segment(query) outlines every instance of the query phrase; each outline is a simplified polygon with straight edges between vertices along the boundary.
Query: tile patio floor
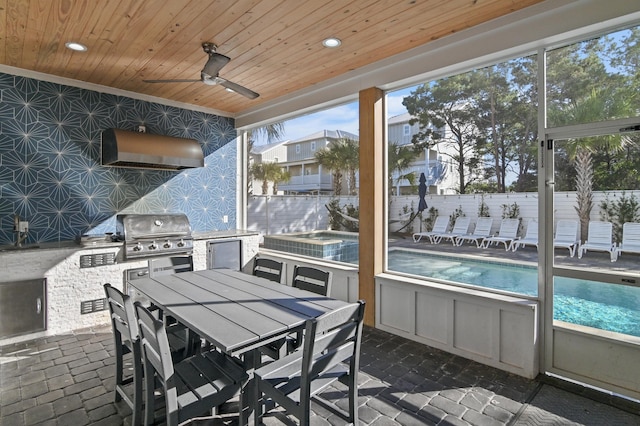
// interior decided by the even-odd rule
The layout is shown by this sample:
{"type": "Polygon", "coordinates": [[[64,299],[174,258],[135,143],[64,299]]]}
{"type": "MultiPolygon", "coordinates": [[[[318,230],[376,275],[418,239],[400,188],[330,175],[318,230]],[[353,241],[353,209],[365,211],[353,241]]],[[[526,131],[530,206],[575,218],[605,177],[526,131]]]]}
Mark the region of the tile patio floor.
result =
{"type": "MultiPolygon", "coordinates": [[[[365,327],[361,356],[359,403],[360,425],[402,425],[640,425],[640,405],[578,386],[568,387],[548,379],[529,380],[378,330],[365,327]]],[[[113,341],[110,326],[97,328],[0,347],[0,426],[35,425],[130,425],[130,411],[123,402],[114,403],[114,358],[113,341]]],[[[222,408],[220,418],[192,421],[199,425],[237,425],[237,417],[232,413],[237,406],[232,402],[222,408]]],[[[314,403],[313,425],[342,425],[342,420],[326,409],[314,403]]],[[[289,424],[280,412],[264,418],[265,425],[289,424]]],[[[342,389],[330,388],[326,395],[340,405],[344,403],[342,389]]]]}

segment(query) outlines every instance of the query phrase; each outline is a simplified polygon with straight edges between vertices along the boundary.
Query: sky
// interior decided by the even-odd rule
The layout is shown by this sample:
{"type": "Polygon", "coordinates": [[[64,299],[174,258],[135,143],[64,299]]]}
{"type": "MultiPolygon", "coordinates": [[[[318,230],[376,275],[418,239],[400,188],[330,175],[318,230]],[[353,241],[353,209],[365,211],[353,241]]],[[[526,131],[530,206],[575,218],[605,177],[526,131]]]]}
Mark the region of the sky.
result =
{"type": "MultiPolygon", "coordinates": [[[[343,130],[358,135],[359,131],[358,102],[351,103],[342,105],[311,114],[306,115],[293,119],[284,122],[284,133],[281,140],[295,140],[322,130],[343,130]]],[[[388,93],[387,102],[388,116],[391,117],[402,114],[407,112],[402,103],[403,98],[411,93],[412,88],[408,88],[397,91],[388,93]]],[[[268,143],[266,138],[261,137],[256,141],[256,145],[263,145],[268,143]]]]}

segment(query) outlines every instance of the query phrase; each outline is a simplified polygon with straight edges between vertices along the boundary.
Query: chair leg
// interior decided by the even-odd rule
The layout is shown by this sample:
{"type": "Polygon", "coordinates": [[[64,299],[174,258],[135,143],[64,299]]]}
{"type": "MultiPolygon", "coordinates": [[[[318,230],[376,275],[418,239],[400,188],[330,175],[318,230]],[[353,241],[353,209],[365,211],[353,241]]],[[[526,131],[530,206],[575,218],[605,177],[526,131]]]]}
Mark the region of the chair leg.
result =
{"type": "Polygon", "coordinates": [[[263,408],[262,394],[257,380],[253,379],[249,385],[249,391],[253,391],[253,396],[252,400],[253,402],[253,406],[254,426],[258,426],[260,425],[263,413],[263,408]]]}
{"type": "Polygon", "coordinates": [[[133,376],[134,388],[132,416],[132,426],[136,426],[141,425],[143,413],[142,409],[143,405],[142,403],[143,397],[142,393],[143,387],[142,383],[143,379],[142,363],[141,362],[142,356],[139,344],[135,344],[133,350],[133,376]]]}
{"type": "Polygon", "coordinates": [[[116,362],[115,366],[116,370],[115,381],[116,386],[115,393],[115,402],[119,402],[123,398],[120,394],[119,389],[123,384],[123,349],[122,344],[120,340],[116,338],[115,346],[116,352],[116,362]]]}
{"type": "Polygon", "coordinates": [[[347,394],[348,396],[348,411],[349,419],[354,425],[358,425],[358,400],[357,373],[351,372],[347,377],[346,375],[346,380],[340,379],[348,388],[347,394]]]}
{"type": "Polygon", "coordinates": [[[144,373],[144,377],[145,387],[144,391],[145,395],[144,425],[152,425],[154,422],[155,400],[154,396],[155,386],[155,375],[152,367],[147,365],[145,360],[144,373]]]}

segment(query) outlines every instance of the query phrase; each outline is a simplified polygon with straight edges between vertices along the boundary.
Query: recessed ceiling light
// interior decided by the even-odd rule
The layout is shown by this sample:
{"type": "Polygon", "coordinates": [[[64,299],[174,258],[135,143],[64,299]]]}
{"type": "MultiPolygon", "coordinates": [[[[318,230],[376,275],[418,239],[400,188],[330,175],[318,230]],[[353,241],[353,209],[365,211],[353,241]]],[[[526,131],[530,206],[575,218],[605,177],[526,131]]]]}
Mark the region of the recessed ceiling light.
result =
{"type": "Polygon", "coordinates": [[[68,48],[75,51],[86,51],[88,50],[86,46],[80,43],[76,42],[66,42],[65,45],[68,48]]]}
{"type": "Polygon", "coordinates": [[[326,39],[322,41],[323,46],[330,48],[334,48],[340,46],[341,44],[341,40],[337,38],[333,37],[331,37],[326,39]]]}

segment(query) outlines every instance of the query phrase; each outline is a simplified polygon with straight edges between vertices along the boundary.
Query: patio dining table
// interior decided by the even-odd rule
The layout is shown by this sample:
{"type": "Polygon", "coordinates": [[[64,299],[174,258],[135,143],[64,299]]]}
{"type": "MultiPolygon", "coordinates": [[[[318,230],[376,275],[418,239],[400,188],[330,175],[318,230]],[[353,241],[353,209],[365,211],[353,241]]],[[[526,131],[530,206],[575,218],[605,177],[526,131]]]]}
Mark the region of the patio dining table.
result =
{"type": "Polygon", "coordinates": [[[234,356],[250,353],[254,349],[278,339],[287,334],[302,329],[307,319],[314,318],[345,305],[345,302],[282,284],[278,284],[263,278],[228,269],[194,271],[135,280],[130,284],[167,314],[173,317],[225,353],[234,356]]]}
{"type": "MultiPolygon", "coordinates": [[[[243,355],[245,366],[250,373],[259,363],[259,347],[304,327],[305,321],[345,305],[345,302],[229,269],[214,269],[173,274],[135,280],[130,284],[162,310],[165,315],[170,315],[220,350],[232,356],[243,355]]],[[[254,394],[249,388],[242,391],[246,395],[243,408],[245,424],[253,414],[247,398],[254,394]]]]}

